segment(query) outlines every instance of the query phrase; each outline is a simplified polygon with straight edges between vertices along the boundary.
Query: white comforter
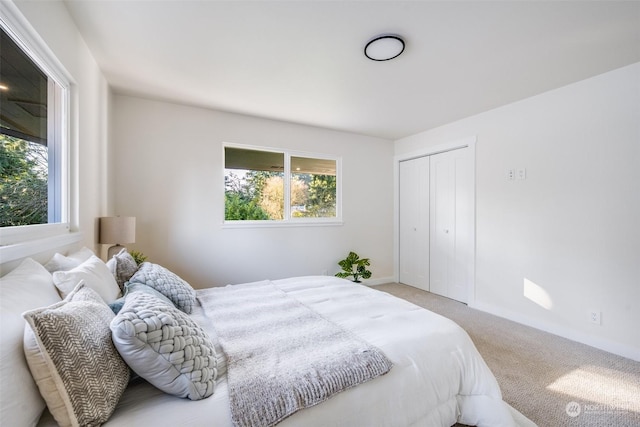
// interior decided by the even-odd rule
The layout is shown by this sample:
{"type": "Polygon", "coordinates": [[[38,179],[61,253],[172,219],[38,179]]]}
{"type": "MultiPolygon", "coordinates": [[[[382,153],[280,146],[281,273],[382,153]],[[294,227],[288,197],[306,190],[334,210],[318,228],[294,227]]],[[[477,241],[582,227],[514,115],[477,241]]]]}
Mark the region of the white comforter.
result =
{"type": "MultiPolygon", "coordinates": [[[[450,320],[385,293],[340,279],[324,276],[312,276],[273,281],[278,287],[327,318],[358,335],[383,351],[394,365],[389,373],[334,396],[322,404],[302,410],[281,422],[277,427],[303,427],[354,426],[372,427],[449,426],[459,422],[469,425],[497,427],[535,425],[503,401],[497,382],[464,330],[450,320]]],[[[232,427],[225,374],[219,378],[214,395],[201,401],[192,401],[167,395],[144,382],[133,383],[126,391],[111,419],[105,425],[109,427],[149,426],[232,427]]],[[[213,326],[201,308],[197,307],[193,316],[208,331],[213,332],[213,326]]],[[[41,425],[47,425],[51,420],[44,416],[41,425]]]]}

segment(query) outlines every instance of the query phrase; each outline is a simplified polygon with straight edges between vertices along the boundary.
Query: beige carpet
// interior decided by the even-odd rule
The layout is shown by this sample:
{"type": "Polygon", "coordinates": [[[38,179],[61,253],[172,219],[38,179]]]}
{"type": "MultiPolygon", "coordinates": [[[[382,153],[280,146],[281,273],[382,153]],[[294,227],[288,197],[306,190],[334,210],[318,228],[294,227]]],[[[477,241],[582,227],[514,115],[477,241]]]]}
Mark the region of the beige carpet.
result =
{"type": "Polygon", "coordinates": [[[453,320],[466,330],[499,382],[503,395],[503,399],[541,427],[579,426],[584,427],[640,427],[640,363],[485,313],[469,308],[464,304],[402,284],[385,284],[374,288],[402,298],[453,320]]]}

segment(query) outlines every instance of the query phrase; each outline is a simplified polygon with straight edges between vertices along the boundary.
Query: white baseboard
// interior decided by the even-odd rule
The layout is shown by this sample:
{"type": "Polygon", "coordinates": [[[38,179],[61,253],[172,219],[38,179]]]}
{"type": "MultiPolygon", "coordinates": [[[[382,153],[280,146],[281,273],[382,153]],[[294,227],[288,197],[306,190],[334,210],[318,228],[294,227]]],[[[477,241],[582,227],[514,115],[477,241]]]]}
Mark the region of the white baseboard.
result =
{"type": "Polygon", "coordinates": [[[593,347],[627,358],[640,362],[640,349],[606,339],[592,336],[583,332],[561,326],[538,319],[536,319],[489,304],[478,302],[469,305],[469,307],[503,318],[528,326],[593,347]]]}
{"type": "Polygon", "coordinates": [[[389,283],[393,283],[395,278],[391,277],[382,277],[384,278],[367,279],[362,281],[362,285],[363,284],[367,286],[376,286],[389,283]]]}

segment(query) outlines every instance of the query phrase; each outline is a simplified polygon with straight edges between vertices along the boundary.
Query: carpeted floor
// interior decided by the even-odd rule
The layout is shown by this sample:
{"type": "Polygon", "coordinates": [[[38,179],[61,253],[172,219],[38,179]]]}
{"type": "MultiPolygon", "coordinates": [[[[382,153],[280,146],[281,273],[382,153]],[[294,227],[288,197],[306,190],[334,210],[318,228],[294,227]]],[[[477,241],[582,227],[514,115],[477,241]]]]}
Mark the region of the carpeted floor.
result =
{"type": "Polygon", "coordinates": [[[402,298],[453,320],[466,330],[499,382],[503,395],[503,399],[541,427],[579,426],[584,427],[640,427],[640,363],[482,312],[472,309],[461,303],[405,285],[397,284],[385,284],[374,288],[402,298]]]}

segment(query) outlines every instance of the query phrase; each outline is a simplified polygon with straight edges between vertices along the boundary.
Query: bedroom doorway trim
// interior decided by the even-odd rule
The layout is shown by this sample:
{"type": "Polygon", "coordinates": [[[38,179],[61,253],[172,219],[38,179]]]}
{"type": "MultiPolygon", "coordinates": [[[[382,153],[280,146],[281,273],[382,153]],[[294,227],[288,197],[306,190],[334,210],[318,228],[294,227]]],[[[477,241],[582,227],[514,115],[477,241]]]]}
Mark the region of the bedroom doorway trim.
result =
{"type": "Polygon", "coordinates": [[[470,307],[475,305],[475,265],[476,243],[476,205],[475,201],[476,193],[476,153],[475,155],[477,138],[476,136],[468,137],[422,148],[412,152],[400,154],[394,157],[394,186],[395,190],[394,199],[394,279],[397,283],[400,278],[400,162],[438,154],[460,149],[465,149],[469,150],[471,182],[471,218],[472,235],[469,249],[471,252],[468,263],[469,279],[467,294],[467,303],[470,307]]]}

